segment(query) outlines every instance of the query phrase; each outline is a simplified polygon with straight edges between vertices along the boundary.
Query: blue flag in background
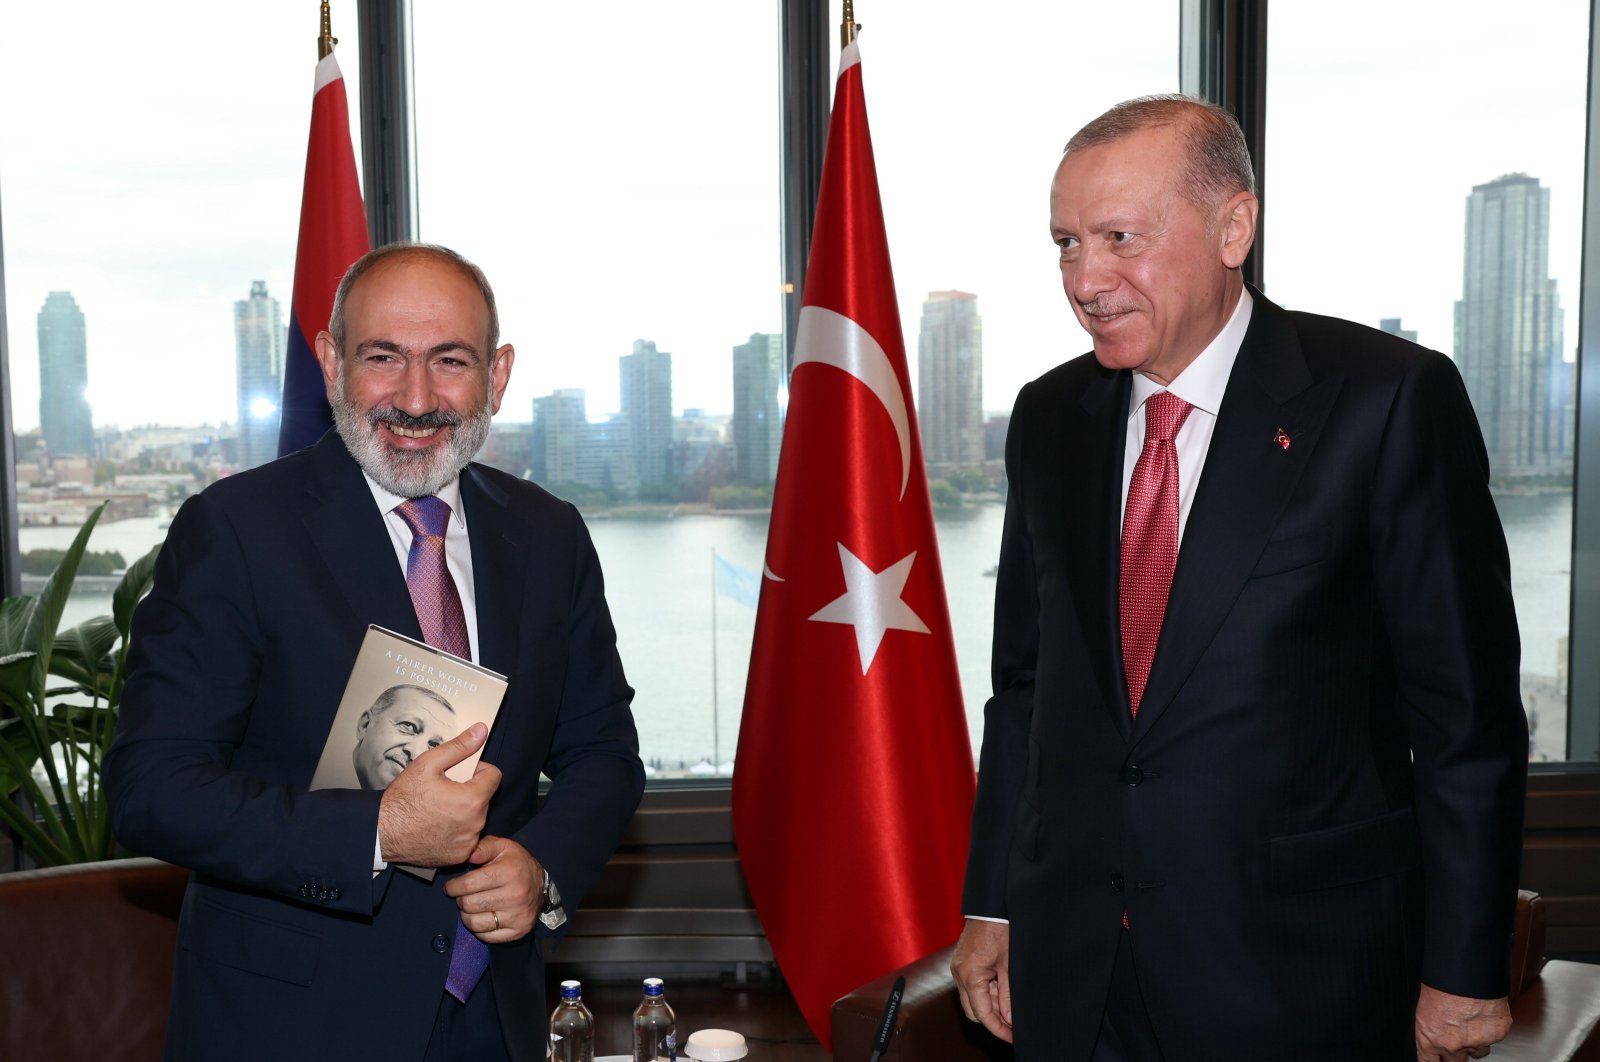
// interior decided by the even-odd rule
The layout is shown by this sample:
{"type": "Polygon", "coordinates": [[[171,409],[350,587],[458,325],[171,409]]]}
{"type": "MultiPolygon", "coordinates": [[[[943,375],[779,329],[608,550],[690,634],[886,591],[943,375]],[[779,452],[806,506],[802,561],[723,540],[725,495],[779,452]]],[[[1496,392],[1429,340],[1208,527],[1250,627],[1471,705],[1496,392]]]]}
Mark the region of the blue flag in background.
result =
{"type": "Polygon", "coordinates": [[[714,554],[717,590],[718,593],[752,609],[757,607],[761,579],[757,573],[739,567],[726,560],[719,554],[714,554]]]}

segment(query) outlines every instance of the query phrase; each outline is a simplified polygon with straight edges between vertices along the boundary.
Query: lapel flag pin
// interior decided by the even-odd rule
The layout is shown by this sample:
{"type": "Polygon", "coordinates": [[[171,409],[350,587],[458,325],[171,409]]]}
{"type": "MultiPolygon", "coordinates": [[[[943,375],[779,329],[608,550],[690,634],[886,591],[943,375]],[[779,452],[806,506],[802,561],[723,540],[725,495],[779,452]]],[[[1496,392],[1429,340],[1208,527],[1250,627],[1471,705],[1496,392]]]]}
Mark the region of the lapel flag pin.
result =
{"type": "Polygon", "coordinates": [[[1274,441],[1284,450],[1288,450],[1291,443],[1291,439],[1287,432],[1280,427],[1274,436],[1274,441]]]}

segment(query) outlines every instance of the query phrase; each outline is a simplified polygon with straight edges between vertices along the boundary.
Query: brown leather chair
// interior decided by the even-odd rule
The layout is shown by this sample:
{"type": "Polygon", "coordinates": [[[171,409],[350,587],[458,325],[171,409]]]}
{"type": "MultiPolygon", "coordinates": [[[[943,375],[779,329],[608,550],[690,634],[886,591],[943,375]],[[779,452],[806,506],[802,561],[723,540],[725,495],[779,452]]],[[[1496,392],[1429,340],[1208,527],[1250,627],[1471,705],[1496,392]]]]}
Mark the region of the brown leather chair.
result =
{"type": "Polygon", "coordinates": [[[0,875],[0,917],[7,963],[0,977],[0,1059],[98,1062],[119,1060],[155,1062],[161,1058],[170,994],[178,916],[188,872],[152,859],[130,859],[0,875]]]}
{"type": "MultiPolygon", "coordinates": [[[[1544,954],[1546,927],[1544,904],[1535,893],[1519,892],[1512,960],[1511,1005],[1515,1024],[1509,1038],[1494,1048],[1491,1057],[1502,1062],[1600,1062],[1600,965],[1547,959],[1544,954]]],[[[835,1062],[867,1062],[887,998],[897,976],[905,975],[907,983],[887,1059],[993,1062],[1012,1058],[1010,1048],[964,1017],[949,971],[953,945],[876,979],[837,1001],[832,1008],[835,1062]]]]}

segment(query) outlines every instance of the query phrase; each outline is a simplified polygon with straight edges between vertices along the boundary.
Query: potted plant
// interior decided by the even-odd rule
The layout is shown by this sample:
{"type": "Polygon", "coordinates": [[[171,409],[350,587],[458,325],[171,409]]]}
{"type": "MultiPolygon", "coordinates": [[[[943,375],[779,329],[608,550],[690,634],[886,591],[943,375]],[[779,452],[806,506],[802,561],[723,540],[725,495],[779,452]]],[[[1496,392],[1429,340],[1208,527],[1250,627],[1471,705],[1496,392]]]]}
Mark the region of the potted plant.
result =
{"type": "Polygon", "coordinates": [[[95,617],[63,632],[58,628],[91,532],[104,510],[104,504],[93,511],[38,595],[17,595],[0,602],[0,768],[0,819],[42,866],[102,860],[115,855],[107,805],[100,779],[102,759],[114,736],[116,715],[125,677],[131,619],[135,605],[149,589],[159,545],[127,568],[113,596],[112,615],[95,617]]]}

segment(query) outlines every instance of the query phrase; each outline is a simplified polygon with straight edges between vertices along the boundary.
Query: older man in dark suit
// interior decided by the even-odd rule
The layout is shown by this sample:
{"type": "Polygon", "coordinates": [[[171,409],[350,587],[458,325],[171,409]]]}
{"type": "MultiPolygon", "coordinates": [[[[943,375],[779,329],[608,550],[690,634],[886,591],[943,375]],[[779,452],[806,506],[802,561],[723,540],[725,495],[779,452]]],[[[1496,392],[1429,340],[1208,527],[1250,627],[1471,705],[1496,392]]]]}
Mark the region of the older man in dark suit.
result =
{"type": "MultiPolygon", "coordinates": [[[[988,706],[965,900],[968,921],[953,964],[966,1010],[1031,1060],[1390,1062],[1481,1057],[1509,1028],[1507,954],[1518,862],[1527,741],[1505,543],[1487,485],[1487,458],[1459,376],[1446,357],[1351,323],[1281,310],[1241,281],[1259,210],[1243,136],[1225,111],[1178,96],[1120,104],[1072,138],[1051,189],[1051,225],[1067,294],[1095,349],[1026,386],[1017,401],[1006,450],[1010,490],[996,598],[994,697],[988,706]]],[[[1386,254],[1403,228],[1373,191],[1350,233],[1386,254]]]]}
{"type": "Polygon", "coordinates": [[[547,1041],[540,940],[551,937],[600,872],[637,804],[644,781],[630,705],[594,550],[577,512],[533,485],[472,463],[508,382],[515,351],[500,345],[492,292],[479,269],[444,248],[397,244],[368,254],[343,278],[329,329],[316,340],[338,428],[310,449],[220,482],[188,502],[174,520],[149,598],[139,607],[118,734],[104,770],[117,833],[125,845],[193,869],[182,917],[167,1052],[169,1059],[543,1059],[547,1041]],[[479,725],[414,757],[382,791],[308,789],[366,625],[375,623],[468,656],[511,680],[491,736],[479,725]],[[484,755],[472,780],[457,784],[443,772],[481,746],[484,755]],[[395,864],[441,868],[434,882],[394,871],[395,864]],[[541,771],[552,780],[546,798],[537,798],[541,771]]]}

